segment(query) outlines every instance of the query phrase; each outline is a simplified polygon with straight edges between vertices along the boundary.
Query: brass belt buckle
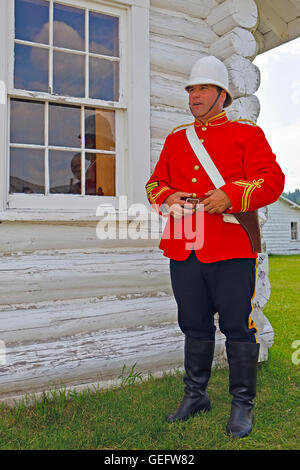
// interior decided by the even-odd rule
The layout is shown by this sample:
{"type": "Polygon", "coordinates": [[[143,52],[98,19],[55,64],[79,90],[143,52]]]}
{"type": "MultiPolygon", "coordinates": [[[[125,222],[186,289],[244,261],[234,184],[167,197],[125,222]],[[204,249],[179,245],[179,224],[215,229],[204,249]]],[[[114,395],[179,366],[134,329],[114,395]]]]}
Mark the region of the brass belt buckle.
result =
{"type": "Polygon", "coordinates": [[[200,199],[196,198],[186,198],[186,203],[189,203],[194,205],[195,206],[199,204],[200,204],[200,199]]]}

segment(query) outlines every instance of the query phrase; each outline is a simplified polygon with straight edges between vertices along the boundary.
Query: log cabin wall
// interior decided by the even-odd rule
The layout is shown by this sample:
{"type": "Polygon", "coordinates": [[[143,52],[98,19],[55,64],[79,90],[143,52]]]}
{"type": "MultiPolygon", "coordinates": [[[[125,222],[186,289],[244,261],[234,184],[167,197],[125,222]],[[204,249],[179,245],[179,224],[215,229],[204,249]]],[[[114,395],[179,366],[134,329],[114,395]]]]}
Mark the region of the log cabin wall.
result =
{"type": "MultiPolygon", "coordinates": [[[[177,311],[170,287],[168,261],[157,248],[157,240],[99,242],[95,235],[98,219],[94,218],[80,220],[80,216],[43,221],[40,213],[31,220],[4,220],[0,227],[2,239],[0,280],[0,339],[5,345],[6,358],[1,365],[0,399],[12,401],[27,393],[38,392],[60,386],[81,387],[95,383],[104,386],[116,382],[124,364],[129,368],[136,362],[138,371],[158,373],[183,366],[183,337],[177,325],[177,311]]],[[[151,123],[151,170],[157,161],[165,138],[175,126],[192,121],[183,85],[194,62],[201,56],[212,54],[223,60],[229,70],[231,87],[235,99],[228,111],[229,118],[248,118],[255,121],[259,113],[259,103],[254,94],[259,85],[259,70],[251,63],[256,53],[256,42],[253,35],[258,19],[255,0],[151,0],[150,17],[151,123]]],[[[273,337],[273,329],[261,311],[269,298],[268,260],[263,252],[259,258],[259,267],[253,317],[259,329],[259,340],[261,344],[261,360],[266,359],[273,337]]],[[[217,329],[215,364],[225,364],[224,336],[217,329]]],[[[265,220],[265,212],[261,210],[261,221],[265,220]]]]}

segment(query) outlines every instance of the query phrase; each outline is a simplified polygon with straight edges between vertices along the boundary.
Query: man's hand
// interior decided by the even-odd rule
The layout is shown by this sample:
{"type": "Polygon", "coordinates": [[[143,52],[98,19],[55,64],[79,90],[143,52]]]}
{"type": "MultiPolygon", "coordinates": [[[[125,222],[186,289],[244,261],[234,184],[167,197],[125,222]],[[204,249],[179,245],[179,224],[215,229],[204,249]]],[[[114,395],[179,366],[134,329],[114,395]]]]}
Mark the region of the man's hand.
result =
{"type": "Polygon", "coordinates": [[[192,193],[181,192],[177,191],[179,192],[174,193],[167,198],[164,202],[169,213],[175,218],[182,218],[183,216],[192,214],[194,211],[193,204],[187,204],[184,198],[191,197],[192,193]]]}
{"type": "Polygon", "coordinates": [[[209,190],[205,195],[205,196],[209,196],[201,202],[204,206],[204,211],[209,213],[210,214],[215,214],[213,213],[221,214],[227,209],[232,206],[232,204],[229,198],[225,192],[220,189],[209,190]]]}

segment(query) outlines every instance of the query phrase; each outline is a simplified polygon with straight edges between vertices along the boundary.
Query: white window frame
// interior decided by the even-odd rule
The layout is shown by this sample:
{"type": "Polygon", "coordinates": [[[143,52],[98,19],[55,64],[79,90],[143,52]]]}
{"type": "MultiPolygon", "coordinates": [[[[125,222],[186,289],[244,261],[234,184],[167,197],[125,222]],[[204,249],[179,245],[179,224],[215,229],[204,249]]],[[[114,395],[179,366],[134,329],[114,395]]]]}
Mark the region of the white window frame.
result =
{"type": "Polygon", "coordinates": [[[0,201],[0,214],[2,219],[25,218],[55,218],[56,213],[59,219],[69,212],[77,213],[81,220],[85,213],[89,216],[94,213],[99,205],[112,206],[118,209],[120,196],[127,196],[128,205],[135,203],[146,203],[146,199],[144,187],[150,173],[150,77],[149,38],[149,0],[56,0],[61,3],[76,7],[85,7],[95,11],[112,14],[120,17],[120,55],[125,56],[120,68],[120,102],[107,102],[99,100],[68,98],[58,98],[41,92],[25,92],[13,89],[14,13],[14,0],[3,0],[3,13],[0,19],[0,83],[7,91],[7,99],[2,99],[0,106],[0,176],[1,180],[0,201]],[[50,194],[46,195],[33,194],[9,194],[9,129],[10,125],[9,108],[9,97],[24,97],[58,103],[83,105],[91,107],[101,107],[114,110],[116,115],[116,185],[117,197],[50,194]]]}

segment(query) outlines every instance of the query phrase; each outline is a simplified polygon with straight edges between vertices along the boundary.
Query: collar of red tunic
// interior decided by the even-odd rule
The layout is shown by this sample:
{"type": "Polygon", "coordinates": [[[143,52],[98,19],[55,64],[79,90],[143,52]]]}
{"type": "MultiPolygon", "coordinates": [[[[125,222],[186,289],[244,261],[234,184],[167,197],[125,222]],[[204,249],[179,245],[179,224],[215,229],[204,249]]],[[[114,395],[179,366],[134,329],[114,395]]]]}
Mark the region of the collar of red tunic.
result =
{"type": "Polygon", "coordinates": [[[215,116],[211,117],[211,118],[204,122],[198,119],[195,119],[195,127],[206,126],[216,126],[224,124],[229,121],[226,115],[226,112],[224,111],[219,114],[215,116]]]}

